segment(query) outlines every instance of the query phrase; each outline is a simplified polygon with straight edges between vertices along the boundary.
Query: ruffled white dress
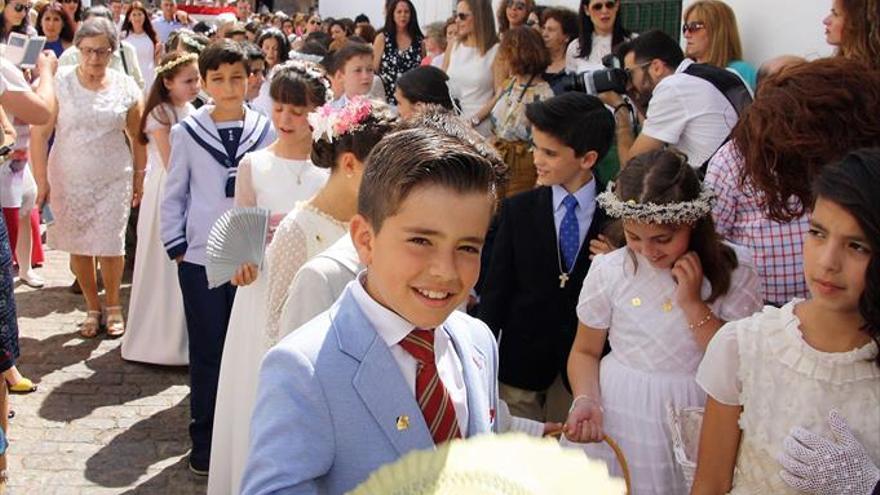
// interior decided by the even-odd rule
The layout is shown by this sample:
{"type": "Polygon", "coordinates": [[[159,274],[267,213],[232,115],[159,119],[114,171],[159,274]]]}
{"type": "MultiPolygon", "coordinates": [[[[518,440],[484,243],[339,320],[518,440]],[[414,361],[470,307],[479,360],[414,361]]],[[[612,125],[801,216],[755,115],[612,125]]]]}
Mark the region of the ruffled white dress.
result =
{"type": "MultiPolygon", "coordinates": [[[[577,308],[578,319],[584,324],[595,329],[607,329],[612,352],[603,358],[600,365],[600,382],[605,433],[618,443],[627,459],[632,479],[633,494],[684,495],[688,490],[674,458],[671,439],[665,420],[667,403],[679,408],[704,406],[706,396],[694,380],[703,352],[689,329],[686,315],[675,303],[676,285],[669,270],[655,268],[644,258],[624,248],[595,258],[584,281],[577,308]]],[[[760,283],[750,256],[745,249],[735,248],[740,265],[732,272],[730,290],[709,305],[716,316],[727,322],[749,316],[761,308],[760,283]]],[[[604,444],[581,445],[589,457],[604,460],[614,476],[623,475],[612,451],[604,444]]],[[[705,277],[701,292],[705,300],[711,292],[711,286],[705,277]]]]}
{"type": "Polygon", "coordinates": [[[765,307],[763,311],[749,318],[727,324],[713,337],[697,375],[698,384],[715,400],[728,405],[740,405],[744,408],[739,420],[742,433],[731,494],[797,494],[778,476],[782,468],[776,457],[783,451],[783,441],[792,427],[799,426],[830,439],[834,438],[827,422],[828,414],[832,408],[838,409],[874,463],[880,466],[880,368],[874,362],[879,348],[874,341],[850,352],[830,353],[817,350],[804,341],[795,308],[801,301],[796,299],[781,308],[765,307]]]}
{"type": "MultiPolygon", "coordinates": [[[[160,209],[167,172],[154,140],[147,144],[148,164],[143,196],[140,206],[137,227],[137,245],[126,331],[122,345],[122,358],[128,360],[163,365],[188,365],[188,338],[176,263],[169,258],[160,237],[160,209]]],[[[155,108],[147,118],[145,132],[149,134],[163,127],[171,127],[166,122],[173,124],[187,117],[194,109],[188,102],[184,107],[174,108],[167,104],[155,108]]]]}
{"type": "MultiPolygon", "coordinates": [[[[238,289],[230,318],[221,364],[216,403],[208,487],[208,494],[223,494],[238,493],[248,450],[250,418],[257,388],[259,367],[263,356],[268,349],[266,334],[271,321],[268,303],[278,297],[271,296],[272,281],[282,273],[297,269],[308,258],[324,249],[344,233],[342,226],[324,227],[333,222],[303,202],[315,194],[326,181],[327,171],[314,166],[310,161],[288,160],[276,157],[271,151],[265,149],[247,155],[240,166],[238,181],[251,177],[257,205],[271,210],[273,214],[289,212],[277,229],[267,251],[264,266],[253,284],[238,289]],[[328,241],[319,245],[299,242],[303,236],[300,227],[312,236],[326,237],[328,241]],[[294,269],[287,264],[296,264],[294,269]]],[[[288,284],[294,275],[289,274],[288,284]]],[[[277,326],[277,315],[273,318],[277,326]]]]}

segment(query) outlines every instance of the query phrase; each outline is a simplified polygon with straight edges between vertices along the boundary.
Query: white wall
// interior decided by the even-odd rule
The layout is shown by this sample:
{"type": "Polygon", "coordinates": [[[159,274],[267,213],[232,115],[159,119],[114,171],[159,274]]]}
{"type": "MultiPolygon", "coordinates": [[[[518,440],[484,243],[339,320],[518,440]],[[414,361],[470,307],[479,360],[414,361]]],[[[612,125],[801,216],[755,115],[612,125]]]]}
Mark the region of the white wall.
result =
{"type": "MultiPolygon", "coordinates": [[[[385,0],[320,0],[319,10],[321,17],[332,17],[336,18],[345,17],[353,18],[360,13],[364,13],[370,18],[372,25],[378,29],[382,27],[384,23],[383,9],[385,0]]],[[[415,6],[420,25],[424,26],[432,22],[444,21],[451,16],[455,6],[455,0],[411,0],[415,6]]]]}

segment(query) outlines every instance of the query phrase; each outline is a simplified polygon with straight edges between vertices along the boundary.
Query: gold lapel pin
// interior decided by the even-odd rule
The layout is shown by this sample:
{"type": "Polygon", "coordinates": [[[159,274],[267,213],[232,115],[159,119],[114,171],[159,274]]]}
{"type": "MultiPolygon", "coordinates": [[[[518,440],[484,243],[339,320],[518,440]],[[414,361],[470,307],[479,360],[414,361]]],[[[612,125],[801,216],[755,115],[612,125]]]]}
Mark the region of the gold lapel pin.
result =
{"type": "Polygon", "coordinates": [[[397,420],[396,425],[398,430],[404,430],[408,429],[409,425],[409,417],[405,415],[397,416],[397,420]]]}
{"type": "Polygon", "coordinates": [[[632,306],[637,307],[641,306],[642,302],[640,298],[636,297],[634,298],[633,298],[631,302],[632,306]]]}

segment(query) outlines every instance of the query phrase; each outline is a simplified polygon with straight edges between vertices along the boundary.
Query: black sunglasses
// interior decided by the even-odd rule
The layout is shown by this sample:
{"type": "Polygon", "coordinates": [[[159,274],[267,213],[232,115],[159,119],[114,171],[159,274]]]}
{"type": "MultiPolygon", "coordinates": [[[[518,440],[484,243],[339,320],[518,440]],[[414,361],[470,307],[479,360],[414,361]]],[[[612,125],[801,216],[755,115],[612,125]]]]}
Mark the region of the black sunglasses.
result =
{"type": "Polygon", "coordinates": [[[597,3],[590,5],[590,9],[596,12],[601,11],[603,7],[606,9],[610,10],[614,9],[616,5],[616,1],[607,1],[603,3],[597,3]]]}
{"type": "Polygon", "coordinates": [[[28,9],[28,6],[24,4],[18,3],[14,4],[13,3],[13,7],[15,11],[15,12],[19,13],[23,12],[28,9]]]}
{"type": "Polygon", "coordinates": [[[471,15],[472,14],[461,12],[456,14],[457,19],[463,21],[470,17],[471,15]]]}

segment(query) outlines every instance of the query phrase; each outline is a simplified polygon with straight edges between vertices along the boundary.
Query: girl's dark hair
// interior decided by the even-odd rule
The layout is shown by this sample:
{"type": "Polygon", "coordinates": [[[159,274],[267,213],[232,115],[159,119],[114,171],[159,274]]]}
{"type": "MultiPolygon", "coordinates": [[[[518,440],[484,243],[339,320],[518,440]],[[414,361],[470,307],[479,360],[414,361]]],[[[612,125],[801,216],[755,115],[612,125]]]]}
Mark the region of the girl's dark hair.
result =
{"type": "Polygon", "coordinates": [[[330,83],[320,65],[306,62],[300,62],[309,68],[308,70],[292,64],[279,67],[272,77],[269,91],[271,99],[277,103],[288,104],[301,107],[308,106],[322,106],[327,100],[327,89],[330,83]],[[326,87],[322,80],[326,81],[326,87]]]}
{"type": "Polygon", "coordinates": [[[438,105],[446,109],[455,111],[455,105],[450,94],[448,83],[449,78],[447,74],[436,67],[430,66],[421,66],[406,72],[398,78],[397,85],[404,97],[411,102],[438,105]]]}
{"type": "MultiPolygon", "coordinates": [[[[588,7],[591,0],[581,0],[579,6],[578,17],[580,29],[579,38],[579,50],[578,57],[583,58],[588,58],[592,50],[592,36],[594,28],[591,20],[585,11],[585,6],[588,7]]],[[[631,32],[623,26],[621,7],[621,0],[616,0],[618,4],[618,9],[612,31],[612,48],[627,40],[631,36],[631,32]]]]}
{"type": "MultiPolygon", "coordinates": [[[[840,162],[824,167],[813,184],[814,196],[823,198],[840,206],[853,216],[864,233],[870,245],[871,257],[865,275],[865,288],[859,299],[859,311],[866,324],[861,328],[880,346],[880,197],[877,193],[877,189],[880,184],[880,148],[865,148],[848,153],[840,162]]],[[[880,353],[875,358],[875,364],[880,365],[880,353]]]]}
{"type": "Polygon", "coordinates": [[[276,40],[278,45],[278,64],[285,62],[289,59],[290,46],[288,38],[284,35],[282,31],[276,28],[267,28],[260,33],[256,40],[256,44],[262,49],[262,45],[265,40],[271,38],[276,40]]]}
{"type": "Polygon", "coordinates": [[[58,14],[62,21],[62,28],[58,38],[63,41],[69,43],[73,42],[76,27],[74,22],[63,8],[62,4],[57,1],[53,1],[45,6],[39,13],[36,22],[36,30],[39,35],[44,36],[42,25],[42,21],[46,14],[50,12],[58,14]]]}
{"type": "MultiPolygon", "coordinates": [[[[665,204],[696,200],[701,193],[702,185],[696,173],[687,161],[686,155],[673,150],[656,150],[633,157],[621,171],[616,182],[615,195],[622,201],[634,200],[639,203],[665,204]]],[[[700,259],[704,274],[711,284],[711,293],[706,302],[712,302],[730,290],[732,272],[738,265],[737,257],[733,249],[722,242],[716,232],[712,216],[708,214],[693,223],[690,238],[689,250],[694,251],[700,259]]]]}
{"type": "MultiPolygon", "coordinates": [[[[166,81],[171,81],[185,68],[198,62],[194,60],[189,63],[181,63],[170,69],[156,76],[146,100],[140,123],[138,139],[142,144],[148,144],[149,138],[145,131],[148,117],[152,114],[154,118],[164,125],[173,126],[179,119],[175,112],[169,92],[164,83],[166,81]]],[[[160,62],[159,67],[185,56],[192,56],[187,52],[173,52],[163,56],[160,62]]]]}
{"type": "Polygon", "coordinates": [[[148,35],[154,46],[160,42],[157,34],[151,23],[150,14],[141,2],[137,1],[132,3],[126,15],[120,31],[126,36],[127,36],[133,33],[133,26],[130,19],[131,14],[133,11],[138,10],[142,12],[144,16],[143,30],[148,35]]]}
{"type": "Polygon", "coordinates": [[[332,143],[325,138],[319,140],[312,144],[311,161],[318,167],[335,170],[339,157],[344,153],[349,152],[354,154],[360,162],[364,162],[373,148],[383,136],[391,131],[396,123],[396,119],[388,106],[384,103],[373,100],[371,114],[362,122],[357,130],[335,137],[332,143]]]}
{"type": "Polygon", "coordinates": [[[413,43],[420,42],[424,37],[418,22],[416,10],[414,4],[409,0],[391,0],[386,3],[386,15],[384,27],[381,30],[386,39],[386,43],[390,41],[396,45],[396,38],[397,28],[394,19],[394,11],[399,3],[406,3],[410,10],[410,18],[406,28],[409,35],[412,39],[413,43]]]}

